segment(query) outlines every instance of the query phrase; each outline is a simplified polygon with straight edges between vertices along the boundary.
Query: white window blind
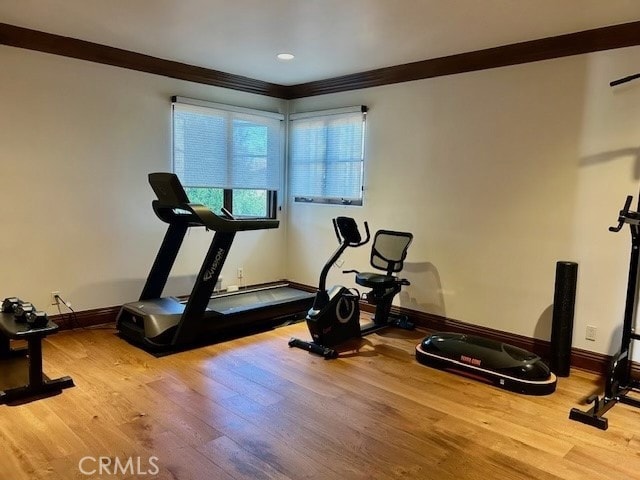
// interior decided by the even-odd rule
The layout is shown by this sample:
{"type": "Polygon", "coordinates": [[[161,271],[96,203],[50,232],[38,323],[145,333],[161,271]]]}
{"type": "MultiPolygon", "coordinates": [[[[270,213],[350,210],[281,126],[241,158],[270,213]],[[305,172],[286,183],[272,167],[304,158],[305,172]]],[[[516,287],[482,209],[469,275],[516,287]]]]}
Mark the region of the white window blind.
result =
{"type": "Polygon", "coordinates": [[[234,107],[179,97],[173,97],[173,168],[183,184],[188,187],[209,187],[227,189],[252,189],[279,190],[281,181],[281,167],[283,160],[283,116],[279,114],[234,107]]]}
{"type": "Polygon", "coordinates": [[[289,181],[290,193],[298,201],[362,205],[364,142],[366,107],[350,107],[341,109],[290,115],[290,158],[289,181]]]}

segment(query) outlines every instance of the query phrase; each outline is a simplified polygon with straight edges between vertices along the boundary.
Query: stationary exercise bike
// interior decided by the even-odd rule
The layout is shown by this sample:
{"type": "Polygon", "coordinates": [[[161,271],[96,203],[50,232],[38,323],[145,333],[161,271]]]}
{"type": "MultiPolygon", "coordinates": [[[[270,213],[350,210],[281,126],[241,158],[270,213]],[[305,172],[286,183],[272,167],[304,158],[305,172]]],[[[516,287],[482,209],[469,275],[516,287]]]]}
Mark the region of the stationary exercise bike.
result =
{"type": "Polygon", "coordinates": [[[293,338],[289,342],[289,347],[297,347],[322,356],[326,359],[338,358],[338,353],[334,347],[350,339],[357,338],[389,326],[394,326],[409,330],[414,329],[414,325],[406,316],[391,314],[391,308],[393,299],[403,286],[410,284],[408,280],[399,278],[395,274],[402,270],[404,260],[413,237],[412,233],[381,230],[375,233],[370,260],[373,267],[386,272],[384,274],[347,270],[342,273],[356,273],[356,284],[372,289],[361,298],[377,306],[371,323],[360,325],[360,293],[355,289],[350,289],[343,286],[333,286],[330,290],[326,290],[326,278],[331,267],[340,257],[347,248],[357,248],[369,242],[370,234],[368,223],[364,222],[366,237],[363,241],[354,218],[338,217],[332,220],[339,246],[326,263],[321,271],[318,290],[312,307],[305,318],[313,341],[309,342],[293,338]]]}

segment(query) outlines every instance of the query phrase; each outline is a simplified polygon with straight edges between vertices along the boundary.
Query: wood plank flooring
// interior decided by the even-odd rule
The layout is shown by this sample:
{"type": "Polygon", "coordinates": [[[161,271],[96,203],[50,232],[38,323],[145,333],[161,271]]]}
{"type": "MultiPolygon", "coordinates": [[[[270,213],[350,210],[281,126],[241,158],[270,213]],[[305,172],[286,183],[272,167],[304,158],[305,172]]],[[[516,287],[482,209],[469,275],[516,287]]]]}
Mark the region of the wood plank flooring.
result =
{"type": "Polygon", "coordinates": [[[483,479],[590,479],[640,479],[640,411],[621,404],[609,411],[609,430],[602,431],[568,420],[569,409],[600,388],[598,377],[575,369],[569,378],[559,378],[557,391],[549,396],[530,398],[417,364],[412,352],[425,332],[385,331],[365,338],[335,361],[327,361],[286,345],[290,336],[308,337],[304,323],[157,359],[119,339],[111,327],[62,332],[44,341],[45,372],[52,377],[71,375],[77,385],[59,395],[19,406],[0,406],[0,479],[158,478],[163,479],[483,479]],[[99,476],[98,456],[107,467],[99,476]]]}

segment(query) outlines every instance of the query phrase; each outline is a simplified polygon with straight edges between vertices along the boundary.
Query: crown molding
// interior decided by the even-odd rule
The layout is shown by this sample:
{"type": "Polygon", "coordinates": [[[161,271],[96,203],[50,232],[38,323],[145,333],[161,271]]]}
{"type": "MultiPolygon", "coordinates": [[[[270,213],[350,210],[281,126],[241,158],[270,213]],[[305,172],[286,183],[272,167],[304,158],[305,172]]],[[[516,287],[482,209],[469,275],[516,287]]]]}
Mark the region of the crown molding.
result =
{"type": "Polygon", "coordinates": [[[640,21],[568,34],[442,57],[358,73],[317,81],[295,85],[287,87],[287,97],[292,99],[372,87],[494,68],[527,63],[632,46],[640,45],[640,21]]]}
{"type": "Polygon", "coordinates": [[[43,32],[7,24],[0,23],[0,44],[94,62],[193,82],[278,98],[286,98],[286,87],[242,76],[168,60],[73,38],[43,32]]]}
{"type": "Polygon", "coordinates": [[[74,58],[225,88],[283,99],[294,99],[366,88],[539,61],[600,51],[640,45],[640,21],[584,31],[426,60],[289,86],[270,83],[242,76],[168,60],[99,44],[2,23],[0,23],[0,44],[74,58]]]}

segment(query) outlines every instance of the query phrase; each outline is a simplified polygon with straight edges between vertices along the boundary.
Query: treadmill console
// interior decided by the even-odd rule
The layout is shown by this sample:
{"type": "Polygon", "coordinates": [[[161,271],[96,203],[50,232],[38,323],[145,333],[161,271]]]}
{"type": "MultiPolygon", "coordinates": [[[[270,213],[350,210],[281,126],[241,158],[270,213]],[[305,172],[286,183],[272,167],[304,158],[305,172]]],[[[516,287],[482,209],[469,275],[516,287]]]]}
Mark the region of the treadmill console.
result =
{"type": "Polygon", "coordinates": [[[165,204],[173,205],[177,206],[189,203],[189,199],[181,183],[176,175],[172,173],[159,172],[149,174],[149,182],[159,201],[165,204]]]}

